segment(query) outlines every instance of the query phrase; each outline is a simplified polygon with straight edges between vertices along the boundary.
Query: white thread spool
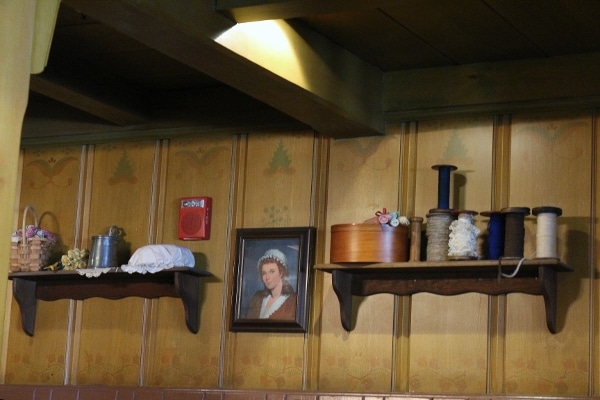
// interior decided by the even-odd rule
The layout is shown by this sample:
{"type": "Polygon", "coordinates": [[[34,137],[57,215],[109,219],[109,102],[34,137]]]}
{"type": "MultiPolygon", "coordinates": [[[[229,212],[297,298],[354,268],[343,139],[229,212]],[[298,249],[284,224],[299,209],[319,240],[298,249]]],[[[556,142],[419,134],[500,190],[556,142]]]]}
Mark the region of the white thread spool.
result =
{"type": "Polygon", "coordinates": [[[557,253],[557,217],[562,215],[562,211],[559,207],[545,206],[532,208],[532,214],[537,216],[536,250],[536,258],[558,258],[557,253]]]}

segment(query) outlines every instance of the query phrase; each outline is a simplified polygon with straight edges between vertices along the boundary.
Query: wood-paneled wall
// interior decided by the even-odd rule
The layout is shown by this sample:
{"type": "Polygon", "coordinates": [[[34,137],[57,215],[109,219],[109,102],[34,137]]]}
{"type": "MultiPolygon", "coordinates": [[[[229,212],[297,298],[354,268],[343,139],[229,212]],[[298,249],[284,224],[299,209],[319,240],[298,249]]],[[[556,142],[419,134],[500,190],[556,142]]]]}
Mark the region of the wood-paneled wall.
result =
{"type": "MultiPolygon", "coordinates": [[[[147,243],[179,243],[176,234],[178,198],[200,194],[214,198],[211,240],[182,243],[204,256],[201,267],[214,275],[201,284],[200,333],[193,335],[185,327],[181,303],[170,298],[39,302],[35,337],[23,334],[16,302],[8,300],[10,322],[3,350],[5,383],[141,385],[146,386],[254,389],[317,390],[331,392],[377,392],[583,396],[599,394],[598,335],[596,266],[597,161],[596,116],[592,109],[569,112],[438,120],[391,125],[386,136],[333,141],[308,132],[284,132],[247,135],[189,136],[183,138],[23,150],[20,205],[33,204],[43,216],[42,225],[59,233],[65,248],[89,246],[90,238],[114,224],[124,228],[132,251],[147,243]],[[484,211],[509,206],[559,206],[564,211],[559,220],[559,256],[576,271],[559,274],[558,334],[551,334],[546,328],[543,301],[539,296],[515,294],[492,296],[471,293],[448,297],[422,293],[407,298],[384,294],[354,299],[355,329],[347,333],[341,326],[338,305],[329,274],[312,270],[310,325],[306,334],[229,332],[235,229],[249,227],[317,226],[317,262],[329,262],[329,229],[332,224],[364,221],[382,208],[423,217],[437,205],[437,173],[430,166],[445,162],[459,167],[453,174],[451,207],[484,211]]],[[[536,218],[527,217],[525,257],[535,257],[536,218]]],[[[475,222],[484,232],[486,219],[479,216],[475,222]]]]}

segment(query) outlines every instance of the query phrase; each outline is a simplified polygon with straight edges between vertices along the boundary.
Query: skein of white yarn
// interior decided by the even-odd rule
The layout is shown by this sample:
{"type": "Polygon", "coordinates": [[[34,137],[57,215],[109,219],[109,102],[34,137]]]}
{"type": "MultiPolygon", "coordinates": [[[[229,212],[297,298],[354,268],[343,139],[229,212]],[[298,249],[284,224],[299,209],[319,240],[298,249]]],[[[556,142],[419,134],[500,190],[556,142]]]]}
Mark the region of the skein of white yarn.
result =
{"type": "Polygon", "coordinates": [[[559,207],[544,206],[533,208],[532,213],[533,215],[537,216],[536,250],[536,258],[558,258],[557,253],[557,217],[562,215],[562,211],[559,207]]]}
{"type": "Polygon", "coordinates": [[[476,259],[480,256],[477,251],[477,237],[480,231],[473,223],[473,217],[478,214],[477,212],[468,210],[459,210],[452,213],[459,217],[450,224],[450,230],[448,252],[449,259],[453,259],[457,260],[464,259],[476,259]]]}

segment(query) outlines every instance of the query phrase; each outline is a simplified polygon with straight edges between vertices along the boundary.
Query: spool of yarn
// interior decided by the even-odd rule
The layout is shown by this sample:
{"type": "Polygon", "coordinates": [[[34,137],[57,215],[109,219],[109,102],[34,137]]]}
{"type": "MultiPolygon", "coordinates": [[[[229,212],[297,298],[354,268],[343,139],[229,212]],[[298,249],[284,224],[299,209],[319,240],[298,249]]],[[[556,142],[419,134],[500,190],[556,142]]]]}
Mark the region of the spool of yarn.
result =
{"type": "Polygon", "coordinates": [[[450,223],[449,231],[450,229],[448,248],[448,260],[461,260],[478,259],[479,255],[477,249],[477,237],[481,230],[473,224],[473,217],[478,214],[476,211],[466,210],[458,210],[451,213],[458,218],[450,223]]]}
{"type": "Polygon", "coordinates": [[[558,258],[557,253],[557,217],[563,214],[561,208],[549,206],[538,207],[533,208],[532,212],[537,218],[536,249],[536,258],[558,258]]]}
{"type": "Polygon", "coordinates": [[[450,207],[449,203],[450,189],[450,172],[457,169],[457,166],[442,164],[432,165],[432,169],[438,170],[438,202],[437,209],[449,209],[450,207]]]}
{"type": "Polygon", "coordinates": [[[422,226],[423,218],[419,217],[412,217],[409,218],[411,230],[410,237],[410,261],[420,261],[421,242],[422,226]]]}
{"type": "Polygon", "coordinates": [[[525,216],[530,215],[530,209],[527,207],[508,207],[501,210],[505,218],[505,228],[504,253],[503,258],[514,258],[518,259],[523,258],[524,248],[524,239],[525,235],[524,220],[525,216]]]}
{"type": "Polygon", "coordinates": [[[427,238],[426,259],[428,261],[447,261],[449,234],[449,227],[452,221],[451,210],[432,209],[427,216],[428,220],[427,221],[426,234],[427,238]]]}
{"type": "Polygon", "coordinates": [[[488,253],[488,259],[493,260],[497,260],[504,255],[505,226],[505,217],[503,213],[499,211],[486,211],[481,213],[482,216],[486,216],[490,218],[487,225],[488,231],[488,241],[487,245],[488,253]]]}

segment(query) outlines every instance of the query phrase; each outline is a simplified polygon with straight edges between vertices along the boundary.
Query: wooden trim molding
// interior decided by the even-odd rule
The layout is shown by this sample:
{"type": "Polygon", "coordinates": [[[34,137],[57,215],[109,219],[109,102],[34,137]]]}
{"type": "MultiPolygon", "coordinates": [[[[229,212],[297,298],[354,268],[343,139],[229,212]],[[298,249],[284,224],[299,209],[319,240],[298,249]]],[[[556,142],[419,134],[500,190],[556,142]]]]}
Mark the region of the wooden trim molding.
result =
{"type": "MultiPolygon", "coordinates": [[[[138,387],[98,386],[92,385],[70,386],[0,385],[0,399],[44,400],[61,399],[65,400],[74,399],[102,399],[131,400],[135,399],[182,400],[196,399],[201,400],[460,400],[573,400],[583,398],[578,396],[534,396],[512,395],[461,395],[393,393],[349,393],[306,391],[264,390],[209,389],[191,388],[160,388],[138,387]]],[[[600,399],[600,397],[585,397],[589,399],[600,399]]]]}

